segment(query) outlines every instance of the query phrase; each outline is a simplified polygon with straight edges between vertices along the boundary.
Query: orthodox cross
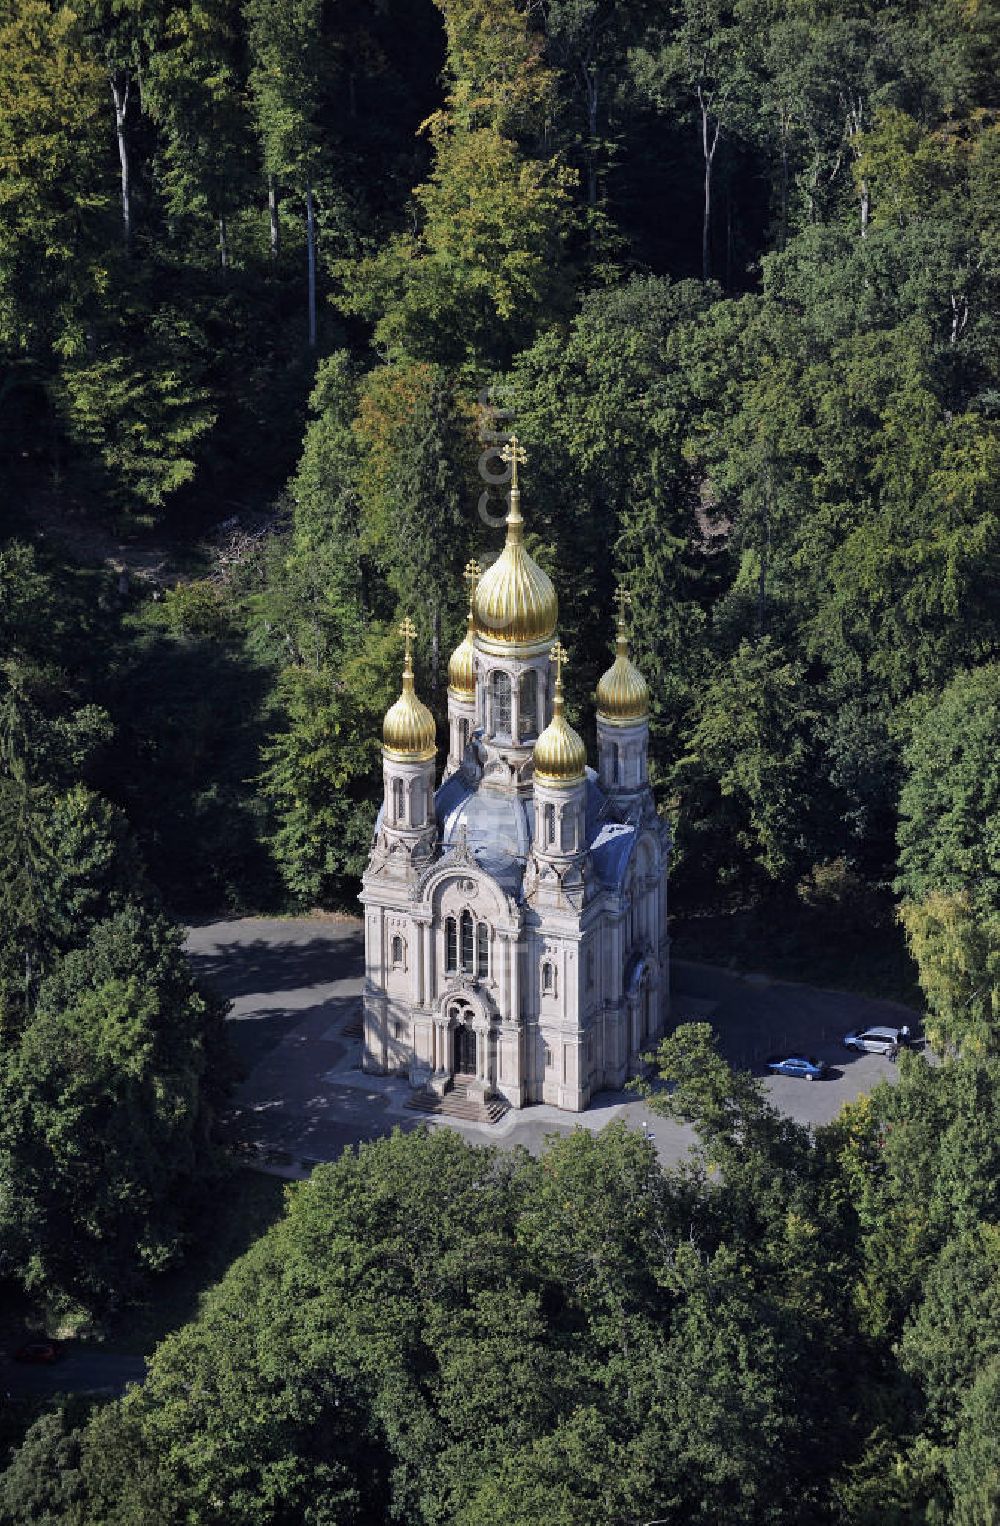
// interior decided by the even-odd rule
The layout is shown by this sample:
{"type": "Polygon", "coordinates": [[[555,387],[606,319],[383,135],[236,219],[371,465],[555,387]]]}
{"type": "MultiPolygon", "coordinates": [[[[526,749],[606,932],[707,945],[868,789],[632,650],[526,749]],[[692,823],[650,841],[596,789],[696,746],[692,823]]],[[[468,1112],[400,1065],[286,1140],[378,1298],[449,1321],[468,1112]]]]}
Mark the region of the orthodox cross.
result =
{"type": "Polygon", "coordinates": [[[618,618],[620,623],[624,625],[626,613],[626,609],[630,607],[632,603],[632,596],[629,590],[620,586],[615,595],[615,599],[618,605],[618,618]]]}
{"type": "Polygon", "coordinates": [[[511,492],[519,492],[517,469],[519,464],[526,464],[527,456],[515,433],[511,435],[509,442],[499,452],[500,458],[511,466],[511,492]]]}
{"type": "Polygon", "coordinates": [[[465,566],[463,576],[469,587],[470,611],[478,581],[482,574],[482,568],[476,559],[470,559],[465,566]]]}
{"type": "Polygon", "coordinates": [[[556,683],[557,687],[561,685],[562,679],[562,668],[568,661],[568,655],[561,642],[557,640],[550,649],[550,660],[556,664],[556,683]]]}
{"type": "Polygon", "coordinates": [[[416,637],[417,631],[415,625],[407,615],[402,622],[399,628],[400,633],[404,637],[405,647],[405,660],[407,665],[410,665],[412,660],[412,641],[416,637]]]}

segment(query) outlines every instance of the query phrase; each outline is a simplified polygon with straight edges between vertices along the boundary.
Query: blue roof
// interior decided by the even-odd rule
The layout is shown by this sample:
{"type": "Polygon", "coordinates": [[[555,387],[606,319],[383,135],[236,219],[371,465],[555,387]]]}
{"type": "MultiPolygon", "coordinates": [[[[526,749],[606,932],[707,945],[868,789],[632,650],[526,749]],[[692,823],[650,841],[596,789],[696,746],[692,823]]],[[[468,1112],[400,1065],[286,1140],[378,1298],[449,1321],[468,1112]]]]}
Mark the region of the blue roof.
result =
{"type": "Polygon", "coordinates": [[[510,894],[519,896],[532,837],[532,812],[530,803],[518,797],[467,782],[460,773],[455,773],[441,786],[434,797],[443,848],[455,843],[460,828],[464,827],[469,850],[482,868],[510,894]]]}
{"type": "Polygon", "coordinates": [[[630,857],[636,843],[636,830],[634,824],[605,821],[590,843],[590,850],[595,871],[603,884],[617,889],[623,883],[630,857]]]}
{"type": "MultiPolygon", "coordinates": [[[[531,801],[469,780],[457,771],[436,790],[435,809],[443,850],[454,844],[461,827],[465,828],[469,850],[481,867],[510,894],[520,897],[525,866],[532,845],[533,811],[531,801]]],[[[597,879],[610,889],[621,886],[636,839],[636,826],[607,818],[608,802],[598,783],[594,771],[587,768],[586,839],[597,879]]]]}

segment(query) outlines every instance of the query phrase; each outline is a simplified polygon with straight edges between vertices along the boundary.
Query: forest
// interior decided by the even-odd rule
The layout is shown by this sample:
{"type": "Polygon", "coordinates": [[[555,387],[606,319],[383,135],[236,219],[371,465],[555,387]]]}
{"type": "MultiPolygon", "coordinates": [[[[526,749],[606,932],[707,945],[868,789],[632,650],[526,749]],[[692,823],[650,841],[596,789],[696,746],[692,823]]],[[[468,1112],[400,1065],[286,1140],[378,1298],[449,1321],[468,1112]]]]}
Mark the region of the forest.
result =
{"type": "Polygon", "coordinates": [[[613,647],[615,588],[631,591],[634,657],[650,683],[653,785],[672,832],[672,936],[678,953],[902,998],[920,1006],[938,1064],[916,1063],[814,1136],[773,1112],[757,1082],[726,1067],[696,1024],[665,1041],[653,1101],[699,1128],[700,1160],[671,1173],[632,1135],[573,1138],[536,1161],[416,1133],[347,1155],[289,1194],[288,1211],[155,1354],[148,1383],[113,1404],[68,1403],[39,1416],[0,1483],[2,1522],[457,1523],[822,1522],[994,1526],[1000,1512],[1000,554],[1000,7],[983,0],[0,0],[0,1284],[61,1320],[108,1320],[190,1252],[194,1217],[229,1180],[217,1123],[236,1073],[219,999],[196,984],[181,948],[185,920],[230,912],[353,911],[381,787],[380,720],[398,685],[403,615],[417,623],[417,686],[444,728],[447,655],[465,630],[464,563],[499,549],[500,444],[517,428],[529,546],[558,587],[571,716],[588,737],[593,687],[613,647]]]}

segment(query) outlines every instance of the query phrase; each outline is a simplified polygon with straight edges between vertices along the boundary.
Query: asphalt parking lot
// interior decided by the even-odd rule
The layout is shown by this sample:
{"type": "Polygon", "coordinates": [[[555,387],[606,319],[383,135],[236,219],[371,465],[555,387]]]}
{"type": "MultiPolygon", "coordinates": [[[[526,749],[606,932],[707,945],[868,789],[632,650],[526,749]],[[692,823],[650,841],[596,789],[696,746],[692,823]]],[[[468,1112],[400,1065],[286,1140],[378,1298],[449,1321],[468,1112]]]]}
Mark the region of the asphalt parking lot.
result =
{"type": "MultiPolygon", "coordinates": [[[[297,919],[237,919],[191,928],[186,946],[197,973],[232,1001],[232,1033],[247,1073],[235,1100],[242,1135],[283,1174],[302,1175],[316,1162],[336,1158],[345,1146],[428,1121],[405,1106],[410,1093],[405,1080],[364,1076],[359,1067],[360,1042],[348,1031],[359,1019],[363,941],[360,921],[317,917],[297,919]]],[[[729,1061],[767,1076],[765,1084],[776,1105],[800,1121],[814,1125],[832,1121],[843,1104],[894,1075],[896,1065],[883,1057],[857,1054],[842,1046],[844,1033],[874,1023],[917,1026],[914,1014],[896,1004],[677,961],[673,967],[673,1019],[709,1020],[729,1061]],[[831,1064],[830,1077],[816,1082],[766,1074],[765,1059],[780,1049],[799,1049],[831,1064]]],[[[629,1093],[601,1093],[584,1115],[569,1115],[544,1105],[510,1113],[492,1128],[434,1120],[433,1126],[458,1127],[468,1139],[538,1150],[547,1136],[581,1127],[597,1130],[616,1118],[653,1133],[663,1162],[682,1160],[695,1141],[690,1130],[653,1114],[629,1093]]]]}

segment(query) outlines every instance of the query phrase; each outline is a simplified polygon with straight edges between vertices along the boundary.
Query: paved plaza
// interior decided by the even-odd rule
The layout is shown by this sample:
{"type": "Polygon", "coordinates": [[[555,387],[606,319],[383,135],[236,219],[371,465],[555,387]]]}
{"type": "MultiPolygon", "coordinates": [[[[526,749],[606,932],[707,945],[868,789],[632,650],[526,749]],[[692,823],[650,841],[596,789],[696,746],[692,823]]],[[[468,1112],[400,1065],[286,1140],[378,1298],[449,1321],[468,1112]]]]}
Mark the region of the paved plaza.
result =
{"type": "MultiPolygon", "coordinates": [[[[241,1132],[283,1173],[301,1176],[314,1162],[335,1159],[344,1147],[385,1134],[395,1127],[454,1127],[472,1141],[539,1150],[547,1136],[582,1127],[597,1131],[616,1119],[654,1132],[659,1157],[667,1164],[683,1159],[695,1141],[692,1130],[653,1114],[631,1093],[601,1092],[585,1114],[569,1114],[542,1104],[508,1114],[490,1127],[424,1117],[405,1106],[411,1093],[405,1080],[367,1076],[360,1070],[359,1020],[363,953],[362,923],[351,919],[312,917],[296,919],[237,919],[191,928],[187,944],[196,972],[232,1001],[232,1033],[246,1073],[236,1097],[241,1132]]],[[[672,1020],[709,1020],[717,1031],[724,1054],[732,1063],[757,1070],[774,1051],[799,1048],[831,1063],[832,1077],[816,1084],[788,1077],[767,1077],[766,1086],[775,1104],[802,1122],[818,1124],[833,1120],[842,1105],[896,1072],[885,1058],[846,1051],[840,1040],[849,1029],[879,1023],[896,1025],[915,1016],[893,1003],[673,961],[672,1020]]]]}

